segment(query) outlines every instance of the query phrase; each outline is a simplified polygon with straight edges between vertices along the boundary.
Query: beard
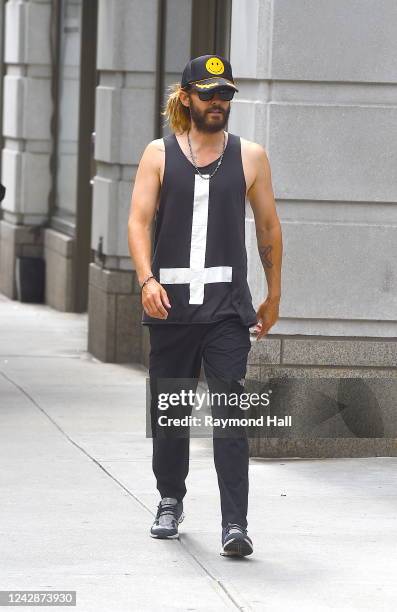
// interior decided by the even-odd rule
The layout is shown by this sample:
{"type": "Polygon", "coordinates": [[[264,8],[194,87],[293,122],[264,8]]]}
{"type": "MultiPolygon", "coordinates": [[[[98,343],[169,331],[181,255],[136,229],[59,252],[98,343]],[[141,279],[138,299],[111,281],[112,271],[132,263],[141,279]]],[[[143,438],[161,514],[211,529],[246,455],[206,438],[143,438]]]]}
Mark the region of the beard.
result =
{"type": "Polygon", "coordinates": [[[190,113],[191,121],[194,122],[196,128],[199,132],[208,133],[215,133],[223,130],[227,123],[230,114],[231,104],[226,111],[219,107],[214,107],[205,111],[200,111],[194,104],[193,100],[190,97],[190,113]],[[208,118],[207,116],[211,110],[216,110],[220,111],[221,115],[220,117],[213,120],[208,118]]]}

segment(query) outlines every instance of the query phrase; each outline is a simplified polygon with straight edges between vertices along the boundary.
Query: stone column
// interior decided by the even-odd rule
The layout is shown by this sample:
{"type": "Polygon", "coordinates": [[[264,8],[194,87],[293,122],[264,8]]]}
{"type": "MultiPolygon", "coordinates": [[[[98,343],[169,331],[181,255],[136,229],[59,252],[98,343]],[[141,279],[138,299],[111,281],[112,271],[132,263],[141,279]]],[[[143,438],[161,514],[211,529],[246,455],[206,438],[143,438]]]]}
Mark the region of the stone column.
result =
{"type": "Polygon", "coordinates": [[[7,190],[2,205],[3,217],[0,223],[0,291],[12,299],[16,299],[15,267],[16,257],[21,256],[41,257],[43,244],[41,225],[47,221],[50,175],[49,162],[51,147],[50,129],[51,103],[50,81],[51,77],[51,63],[49,37],[51,2],[47,0],[9,0],[5,5],[5,46],[4,59],[6,70],[3,86],[3,127],[4,147],[2,151],[2,181],[7,190]]]}
{"type": "Polygon", "coordinates": [[[119,0],[100,0],[98,23],[98,52],[97,65],[100,77],[96,100],[96,139],[95,146],[96,174],[93,187],[93,208],[92,247],[96,252],[96,262],[90,264],[89,297],[89,327],[88,350],[102,360],[114,362],[141,361],[148,346],[141,324],[141,308],[140,291],[128,249],[127,224],[134,177],[139,161],[145,147],[155,136],[155,99],[157,20],[157,1],[119,0]]]}

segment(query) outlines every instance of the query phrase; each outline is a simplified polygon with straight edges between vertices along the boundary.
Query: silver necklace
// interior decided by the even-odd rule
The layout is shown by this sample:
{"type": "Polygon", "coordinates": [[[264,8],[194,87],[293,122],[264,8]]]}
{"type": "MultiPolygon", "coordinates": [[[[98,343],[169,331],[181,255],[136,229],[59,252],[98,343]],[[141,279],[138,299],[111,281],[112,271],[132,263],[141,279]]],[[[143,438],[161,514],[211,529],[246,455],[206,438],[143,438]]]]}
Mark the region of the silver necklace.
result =
{"type": "Polygon", "coordinates": [[[222,162],[226,146],[226,141],[225,132],[223,132],[223,150],[215,169],[210,175],[202,175],[196,164],[193,154],[190,140],[189,135],[189,133],[190,129],[187,134],[187,136],[191,157],[194,166],[201,178],[208,180],[216,173],[222,162]]]}

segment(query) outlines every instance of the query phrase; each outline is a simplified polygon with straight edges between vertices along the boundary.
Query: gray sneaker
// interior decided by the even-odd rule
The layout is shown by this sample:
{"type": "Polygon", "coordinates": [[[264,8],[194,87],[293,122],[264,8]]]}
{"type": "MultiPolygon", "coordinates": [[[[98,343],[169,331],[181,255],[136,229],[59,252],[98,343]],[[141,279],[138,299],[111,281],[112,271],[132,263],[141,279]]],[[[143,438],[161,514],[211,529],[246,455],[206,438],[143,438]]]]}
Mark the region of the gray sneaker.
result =
{"type": "Polygon", "coordinates": [[[223,556],[228,556],[243,557],[253,553],[253,546],[251,538],[247,535],[247,529],[243,529],[239,524],[228,523],[227,527],[222,527],[222,550],[220,554],[223,556]]]}
{"type": "Polygon", "coordinates": [[[183,502],[178,502],[176,498],[166,497],[159,502],[155,519],[150,531],[150,535],[155,538],[172,539],[178,538],[178,525],[184,520],[183,502]]]}

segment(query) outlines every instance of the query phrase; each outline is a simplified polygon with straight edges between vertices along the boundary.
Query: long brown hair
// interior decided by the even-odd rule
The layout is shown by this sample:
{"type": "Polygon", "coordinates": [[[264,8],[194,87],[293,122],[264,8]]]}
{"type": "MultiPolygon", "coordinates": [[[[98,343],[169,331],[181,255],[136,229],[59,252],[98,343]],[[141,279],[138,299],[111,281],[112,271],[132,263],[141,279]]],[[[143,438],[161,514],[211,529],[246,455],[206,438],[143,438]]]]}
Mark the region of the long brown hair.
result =
{"type": "MultiPolygon", "coordinates": [[[[170,129],[174,132],[181,133],[186,131],[189,129],[191,122],[189,108],[184,106],[179,98],[180,91],[182,91],[181,84],[179,83],[175,83],[168,86],[169,95],[163,111],[160,113],[166,117],[166,121],[164,127],[168,121],[170,129]]],[[[188,91],[185,87],[184,91],[188,91]]]]}

